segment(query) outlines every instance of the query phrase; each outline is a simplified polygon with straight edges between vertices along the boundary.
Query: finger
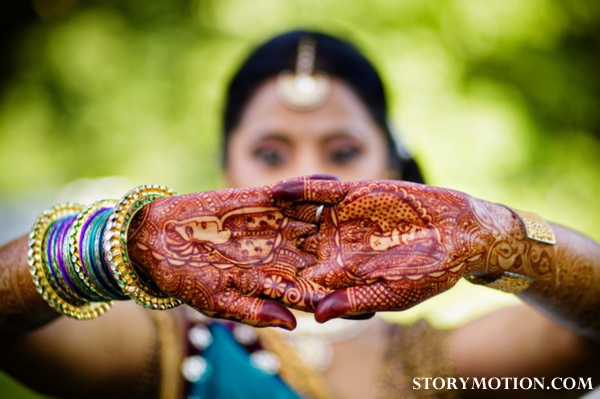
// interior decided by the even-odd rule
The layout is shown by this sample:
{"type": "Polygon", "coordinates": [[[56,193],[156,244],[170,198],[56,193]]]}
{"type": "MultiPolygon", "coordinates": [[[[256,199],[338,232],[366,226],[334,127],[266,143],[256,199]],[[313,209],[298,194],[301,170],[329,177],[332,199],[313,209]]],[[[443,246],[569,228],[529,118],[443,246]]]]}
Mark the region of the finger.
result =
{"type": "MultiPolygon", "coordinates": [[[[274,327],[278,327],[289,330],[295,329],[297,324],[295,318],[290,310],[273,301],[265,301],[257,314],[255,319],[251,320],[258,320],[258,323],[254,326],[261,327],[269,326],[274,327]]],[[[256,298],[247,298],[251,301],[256,301],[256,298]]]]}
{"type": "Polygon", "coordinates": [[[341,317],[341,318],[349,320],[366,320],[370,319],[375,316],[376,313],[372,312],[374,313],[368,313],[352,316],[345,316],[341,317]]]}
{"type": "Polygon", "coordinates": [[[214,295],[215,308],[211,310],[200,308],[193,306],[197,310],[211,317],[237,321],[256,327],[278,327],[289,330],[293,330],[296,326],[296,320],[290,310],[275,302],[259,298],[243,296],[233,291],[214,295]]]}
{"type": "Polygon", "coordinates": [[[292,308],[313,313],[315,310],[318,304],[325,296],[332,291],[312,281],[300,277],[296,277],[296,280],[291,284],[282,299],[283,304],[292,308]]]}
{"type": "Polygon", "coordinates": [[[301,237],[296,240],[296,245],[301,251],[312,254],[317,255],[320,247],[319,245],[323,240],[323,233],[317,233],[306,237],[301,237]]]}
{"type": "Polygon", "coordinates": [[[315,180],[323,180],[338,181],[340,180],[337,176],[329,174],[314,174],[310,175],[306,175],[304,176],[291,178],[282,180],[275,184],[293,181],[306,179],[307,178],[315,180]]]}
{"type": "Polygon", "coordinates": [[[306,177],[288,181],[286,181],[276,184],[273,189],[273,196],[276,203],[287,202],[299,202],[297,201],[315,202],[325,204],[335,204],[341,201],[347,193],[346,185],[342,182],[336,180],[320,179],[314,179],[310,177],[306,177]]]}
{"type": "MultiPolygon", "coordinates": [[[[298,274],[303,278],[308,279],[320,285],[333,290],[338,290],[353,286],[365,284],[362,281],[358,280],[342,266],[340,264],[332,262],[322,262],[306,268],[298,274]]],[[[306,240],[308,241],[312,240],[312,236],[306,240]]],[[[310,243],[306,244],[301,245],[311,245],[310,243]]],[[[321,251],[320,247],[317,251],[321,251]]],[[[318,252],[316,256],[320,256],[318,252]]]]}
{"type": "Polygon", "coordinates": [[[324,180],[333,181],[340,181],[340,180],[337,176],[329,174],[311,174],[313,175],[308,175],[307,177],[313,180],[321,180],[326,181],[324,180]]]}
{"type": "Polygon", "coordinates": [[[278,302],[292,308],[302,310],[313,312],[321,299],[325,297],[330,291],[314,282],[303,278],[294,276],[293,278],[286,277],[278,274],[271,274],[264,278],[257,292],[257,294],[278,302]]]}
{"type": "Polygon", "coordinates": [[[336,291],[326,296],[319,304],[315,312],[315,318],[317,322],[322,323],[334,318],[345,316],[350,316],[350,312],[353,310],[349,300],[345,291],[341,290],[342,291],[336,291]]]}
{"type": "Polygon", "coordinates": [[[320,301],[315,312],[315,319],[321,323],[333,318],[357,315],[379,311],[394,311],[407,309],[423,301],[425,298],[419,291],[411,290],[405,290],[398,292],[391,290],[385,282],[379,282],[367,286],[351,287],[344,290],[336,291],[328,295],[320,301]]]}
{"type": "Polygon", "coordinates": [[[316,234],[318,231],[318,227],[314,224],[313,224],[291,219],[285,224],[283,233],[287,239],[292,240],[299,237],[304,237],[316,234]]]}
{"type": "Polygon", "coordinates": [[[287,206],[282,209],[282,213],[289,218],[310,223],[317,223],[320,221],[323,211],[323,204],[305,203],[292,203],[292,205],[287,206]]]}

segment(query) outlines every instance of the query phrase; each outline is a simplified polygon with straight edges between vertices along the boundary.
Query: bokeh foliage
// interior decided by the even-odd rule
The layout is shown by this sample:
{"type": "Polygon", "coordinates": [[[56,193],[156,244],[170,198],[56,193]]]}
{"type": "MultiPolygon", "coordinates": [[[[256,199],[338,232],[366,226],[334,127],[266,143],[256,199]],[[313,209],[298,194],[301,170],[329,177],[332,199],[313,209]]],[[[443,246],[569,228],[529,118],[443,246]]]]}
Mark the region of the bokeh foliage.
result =
{"type": "Polygon", "coordinates": [[[184,0],[145,2],[133,0],[63,0],[54,2],[32,1],[38,17],[11,37],[5,52],[0,98],[0,199],[42,197],[45,207],[53,204],[63,188],[77,179],[119,176],[131,185],[146,183],[164,183],[183,193],[221,187],[219,163],[219,119],[224,85],[238,62],[255,43],[288,28],[309,27],[344,35],[358,44],[373,59],[385,77],[392,101],[392,117],[424,167],[431,184],[461,189],[476,196],[530,210],[600,239],[600,209],[597,198],[600,191],[600,101],[598,97],[600,82],[600,3],[595,1],[521,0],[431,0],[389,1],[307,0],[300,1],[184,0]]]}
{"type": "Polygon", "coordinates": [[[599,167],[598,67],[600,6],[596,2],[540,0],[522,1],[347,1],[259,2],[192,0],[144,3],[133,1],[96,0],[83,2],[62,0],[53,8],[40,1],[33,1],[43,18],[21,32],[6,55],[15,68],[4,78],[0,105],[0,196],[48,194],[81,177],[124,176],[133,184],[159,181],[183,192],[219,187],[219,118],[224,84],[235,66],[253,44],[277,32],[297,26],[314,27],[350,37],[372,57],[388,80],[395,122],[404,125],[410,146],[425,165],[431,184],[455,187],[492,200],[532,209],[598,237],[599,211],[594,209],[599,167]]]}

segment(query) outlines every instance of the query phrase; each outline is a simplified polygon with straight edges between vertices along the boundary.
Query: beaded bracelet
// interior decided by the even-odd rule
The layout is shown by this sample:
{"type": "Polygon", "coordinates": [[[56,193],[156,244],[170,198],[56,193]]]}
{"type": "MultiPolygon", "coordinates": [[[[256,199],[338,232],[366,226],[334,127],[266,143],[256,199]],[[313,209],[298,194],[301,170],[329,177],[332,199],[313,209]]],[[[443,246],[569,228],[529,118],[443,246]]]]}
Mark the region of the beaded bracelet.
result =
{"type": "Polygon", "coordinates": [[[180,305],[181,301],[175,298],[167,296],[158,289],[142,279],[134,269],[127,252],[127,233],[129,225],[135,214],[144,206],[160,198],[174,195],[173,191],[167,187],[156,185],[143,185],[131,190],[120,200],[111,213],[104,235],[104,249],[110,269],[121,290],[138,304],[146,308],[163,310],[172,308],[180,305]]]}
{"type": "Polygon", "coordinates": [[[70,203],[63,203],[55,206],[41,214],[36,221],[30,234],[28,260],[30,274],[37,291],[51,307],[60,313],[78,319],[89,319],[100,316],[110,308],[111,302],[88,302],[85,290],[81,291],[68,271],[65,261],[68,261],[65,240],[66,232],[74,221],[73,215],[84,210],[82,205],[70,203]]]}

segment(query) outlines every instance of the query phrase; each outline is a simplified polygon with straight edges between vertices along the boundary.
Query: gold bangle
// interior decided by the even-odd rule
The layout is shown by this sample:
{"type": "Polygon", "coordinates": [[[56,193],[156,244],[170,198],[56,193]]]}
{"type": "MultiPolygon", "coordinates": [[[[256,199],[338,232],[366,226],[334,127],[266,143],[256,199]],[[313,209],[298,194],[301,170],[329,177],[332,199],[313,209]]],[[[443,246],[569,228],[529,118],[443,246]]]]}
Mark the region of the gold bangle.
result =
{"type": "Polygon", "coordinates": [[[37,219],[31,232],[29,238],[29,244],[28,261],[29,269],[32,279],[37,291],[52,308],[60,313],[76,319],[90,319],[100,316],[110,308],[111,304],[107,302],[86,302],[82,304],[74,304],[62,298],[52,287],[44,270],[44,262],[46,262],[43,249],[44,243],[48,229],[52,223],[61,218],[81,211],[85,208],[83,205],[71,203],[65,203],[56,205],[48,210],[44,211],[37,219]]]}
{"type": "Polygon", "coordinates": [[[530,287],[536,280],[531,277],[505,271],[505,272],[494,278],[488,279],[472,275],[465,276],[465,279],[474,284],[481,285],[508,293],[516,294],[530,287]]]}
{"type": "Polygon", "coordinates": [[[104,237],[106,259],[113,274],[124,294],[129,296],[138,304],[146,308],[161,310],[169,309],[180,305],[181,301],[162,292],[157,288],[152,286],[150,282],[145,282],[134,269],[127,252],[127,233],[129,225],[133,217],[144,205],[148,204],[161,197],[166,197],[174,195],[173,191],[164,186],[152,185],[143,185],[130,190],[117,204],[109,218],[104,237]]]}
{"type": "Polygon", "coordinates": [[[503,205],[505,207],[515,214],[520,220],[525,228],[526,234],[529,239],[548,244],[556,245],[556,239],[553,231],[549,223],[545,219],[534,213],[519,210],[503,205]]]}

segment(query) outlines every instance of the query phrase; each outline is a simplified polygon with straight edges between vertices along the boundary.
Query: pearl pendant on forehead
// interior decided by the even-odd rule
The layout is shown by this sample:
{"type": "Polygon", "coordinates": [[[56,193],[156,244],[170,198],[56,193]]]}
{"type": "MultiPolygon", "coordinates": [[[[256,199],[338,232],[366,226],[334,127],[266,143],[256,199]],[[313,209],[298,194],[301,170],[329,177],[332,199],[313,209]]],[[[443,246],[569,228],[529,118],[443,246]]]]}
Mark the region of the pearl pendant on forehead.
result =
{"type": "Polygon", "coordinates": [[[329,79],[323,75],[293,74],[289,72],[284,72],[278,76],[277,87],[277,93],[280,100],[284,105],[296,110],[309,110],[314,109],[322,105],[329,95],[330,89],[329,79]]]}
{"type": "Polygon", "coordinates": [[[316,44],[313,38],[309,37],[305,37],[300,40],[298,46],[298,52],[295,72],[288,71],[284,71],[278,76],[277,83],[277,92],[279,100],[285,105],[296,110],[310,110],[318,107],[323,104],[329,95],[330,91],[330,82],[328,77],[323,74],[315,74],[314,69],[316,49],[316,44]]]}

